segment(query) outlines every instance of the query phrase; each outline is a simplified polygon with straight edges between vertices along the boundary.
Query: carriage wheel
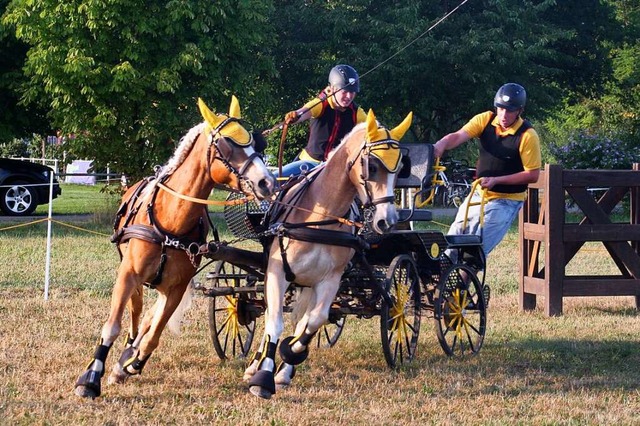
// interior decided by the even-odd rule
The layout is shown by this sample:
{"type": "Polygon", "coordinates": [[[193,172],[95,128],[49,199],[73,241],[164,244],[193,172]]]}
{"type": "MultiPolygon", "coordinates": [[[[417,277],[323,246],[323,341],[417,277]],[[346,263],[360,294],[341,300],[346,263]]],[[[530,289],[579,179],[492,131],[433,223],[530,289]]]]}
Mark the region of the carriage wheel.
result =
{"type": "Polygon", "coordinates": [[[383,352],[388,365],[392,368],[411,361],[415,357],[419,333],[421,317],[420,302],[421,295],[420,290],[420,280],[415,262],[412,257],[403,254],[395,257],[388,268],[385,281],[385,288],[391,300],[389,305],[383,298],[381,310],[381,331],[383,352]]]}
{"type": "Polygon", "coordinates": [[[339,316],[334,318],[330,314],[329,320],[326,324],[321,327],[316,336],[317,348],[323,347],[328,348],[334,346],[338,340],[343,330],[346,318],[343,316],[339,316]]]}
{"type": "Polygon", "coordinates": [[[454,264],[446,270],[442,275],[435,294],[434,318],[436,323],[436,328],[438,339],[445,353],[450,356],[455,355],[462,355],[466,353],[478,353],[482,345],[486,329],[486,307],[481,284],[474,270],[466,265],[460,264],[454,264]]]}
{"type": "MultiPolygon", "coordinates": [[[[249,295],[245,294],[222,296],[215,296],[210,298],[208,311],[210,334],[214,348],[218,357],[222,360],[239,357],[246,357],[250,351],[255,332],[256,314],[254,304],[249,303],[249,295]]],[[[239,287],[247,285],[246,278],[247,274],[238,267],[230,263],[218,260],[214,265],[214,276],[207,281],[215,288],[226,287],[239,287]]]]}

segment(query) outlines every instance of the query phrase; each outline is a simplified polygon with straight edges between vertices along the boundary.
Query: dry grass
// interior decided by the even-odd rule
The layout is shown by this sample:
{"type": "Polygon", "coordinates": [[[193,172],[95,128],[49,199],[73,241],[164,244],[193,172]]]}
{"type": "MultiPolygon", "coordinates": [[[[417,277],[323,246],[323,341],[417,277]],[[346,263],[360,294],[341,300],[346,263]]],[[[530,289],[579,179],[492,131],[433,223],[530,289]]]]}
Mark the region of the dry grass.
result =
{"type": "MultiPolygon", "coordinates": [[[[248,394],[241,381],[243,362],[237,361],[223,363],[216,358],[209,342],[205,298],[198,298],[187,319],[182,337],[167,334],[142,375],[123,385],[104,386],[104,396],[94,401],[81,400],[73,394],[73,384],[91,356],[101,322],[106,314],[107,300],[81,292],[54,292],[48,302],[28,291],[2,290],[0,306],[0,409],[4,424],[189,424],[200,423],[231,424],[407,424],[415,422],[433,424],[635,424],[640,404],[638,363],[640,320],[628,300],[618,298],[595,301],[570,301],[562,318],[546,318],[539,312],[524,314],[518,311],[513,294],[496,297],[492,302],[487,339],[479,357],[449,360],[439,349],[432,324],[423,323],[419,355],[413,364],[396,372],[387,369],[381,351],[377,319],[365,320],[348,319],[343,336],[334,348],[314,351],[290,388],[277,394],[272,400],[262,401],[248,394]]],[[[118,351],[114,350],[109,361],[114,362],[118,351]]]]}
{"type": "MultiPolygon", "coordinates": [[[[166,333],[143,373],[123,385],[103,386],[103,396],[95,400],[81,400],[73,394],[74,383],[91,357],[108,309],[108,295],[118,258],[105,237],[56,228],[50,300],[43,302],[44,246],[41,229],[0,233],[0,251],[3,265],[0,280],[0,424],[228,424],[321,425],[402,424],[637,424],[640,404],[640,318],[630,298],[596,298],[566,299],[562,318],[546,318],[540,309],[529,313],[520,312],[517,303],[516,235],[511,234],[489,259],[488,281],[494,289],[485,344],[478,357],[449,359],[440,350],[432,323],[423,318],[418,357],[411,365],[392,372],[387,368],[381,349],[378,318],[358,320],[349,316],[342,336],[335,348],[313,351],[291,386],[267,402],[249,395],[241,380],[244,364],[239,360],[223,363],[217,359],[210,342],[206,311],[208,299],[197,297],[179,337],[166,333]]],[[[576,269],[598,264],[604,255],[596,248],[577,261],[576,269]]],[[[107,363],[115,362],[122,344],[118,342],[107,363]]]]}

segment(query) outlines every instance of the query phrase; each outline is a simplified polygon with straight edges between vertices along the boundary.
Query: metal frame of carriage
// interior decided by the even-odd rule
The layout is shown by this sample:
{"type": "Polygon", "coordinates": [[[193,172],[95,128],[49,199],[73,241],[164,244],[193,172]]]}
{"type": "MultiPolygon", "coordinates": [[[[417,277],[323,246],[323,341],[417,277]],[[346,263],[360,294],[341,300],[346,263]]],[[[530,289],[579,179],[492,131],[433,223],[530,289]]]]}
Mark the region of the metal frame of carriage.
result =
{"type": "MultiPolygon", "coordinates": [[[[413,202],[409,208],[397,210],[400,218],[398,227],[385,235],[371,235],[361,230],[368,247],[362,251],[362,256],[355,255],[342,276],[341,285],[330,311],[329,322],[317,334],[317,345],[333,346],[341,335],[347,315],[362,318],[380,317],[381,342],[386,363],[393,368],[409,362],[415,357],[422,318],[433,318],[439,343],[447,355],[477,354],[482,346],[486,329],[486,312],[490,290],[484,282],[485,259],[481,237],[476,235],[449,236],[438,230],[424,229],[418,224],[432,221],[432,211],[416,209],[413,202]],[[457,251],[457,256],[449,256],[445,250],[457,251]],[[453,264],[451,258],[458,258],[453,264]]],[[[245,357],[249,354],[255,336],[257,319],[265,313],[264,284],[266,258],[263,253],[234,247],[219,241],[217,237],[209,243],[207,257],[216,262],[203,283],[196,283],[196,288],[209,298],[209,327],[215,352],[222,359],[245,357]]],[[[433,150],[430,144],[405,145],[412,163],[410,176],[398,179],[397,189],[416,189],[417,205],[424,204],[433,193],[435,183],[433,150]]],[[[225,206],[225,221],[235,237],[256,239],[262,229],[261,222],[269,203],[250,203],[225,206]]],[[[285,312],[290,312],[296,289],[293,283],[285,302],[285,312]]],[[[231,193],[230,198],[240,197],[231,193]]]]}

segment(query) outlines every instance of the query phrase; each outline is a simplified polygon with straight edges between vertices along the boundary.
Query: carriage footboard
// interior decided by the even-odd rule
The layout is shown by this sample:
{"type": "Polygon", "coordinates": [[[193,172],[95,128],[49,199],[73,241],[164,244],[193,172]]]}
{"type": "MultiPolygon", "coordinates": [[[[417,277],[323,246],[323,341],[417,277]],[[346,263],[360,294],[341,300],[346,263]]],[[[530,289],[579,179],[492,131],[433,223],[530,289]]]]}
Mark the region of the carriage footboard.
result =
{"type": "Polygon", "coordinates": [[[221,260],[233,264],[249,266],[258,269],[262,269],[264,266],[264,257],[262,252],[258,252],[227,246],[215,241],[210,241],[208,244],[208,252],[203,255],[206,257],[213,260],[221,260]]]}

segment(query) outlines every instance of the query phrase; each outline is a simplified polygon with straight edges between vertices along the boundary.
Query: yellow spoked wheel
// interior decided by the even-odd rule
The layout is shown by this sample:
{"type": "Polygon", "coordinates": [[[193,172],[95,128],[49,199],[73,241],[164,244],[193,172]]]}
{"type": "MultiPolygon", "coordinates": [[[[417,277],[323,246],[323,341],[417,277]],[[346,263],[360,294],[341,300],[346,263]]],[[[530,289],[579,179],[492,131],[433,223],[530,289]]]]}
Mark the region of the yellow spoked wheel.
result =
{"type": "Polygon", "coordinates": [[[451,356],[478,353],[483,343],[486,327],[486,307],[481,284],[474,270],[466,265],[456,264],[448,268],[442,275],[435,294],[434,315],[438,339],[445,353],[451,356]]]}
{"type": "MultiPolygon", "coordinates": [[[[255,333],[256,319],[263,311],[263,304],[262,293],[258,299],[256,293],[238,293],[233,295],[215,296],[210,298],[208,311],[210,334],[215,351],[220,359],[225,359],[248,356],[255,333]]],[[[247,273],[233,264],[218,260],[214,265],[214,271],[207,276],[207,285],[215,288],[232,287],[239,288],[247,285],[247,273]]]]}
{"type": "Polygon", "coordinates": [[[380,318],[381,316],[381,332],[383,352],[388,365],[393,368],[409,362],[414,358],[416,352],[420,327],[421,316],[420,301],[420,280],[415,262],[411,256],[402,254],[395,257],[388,268],[385,281],[386,285],[386,290],[390,298],[391,304],[382,299],[380,318]]]}

